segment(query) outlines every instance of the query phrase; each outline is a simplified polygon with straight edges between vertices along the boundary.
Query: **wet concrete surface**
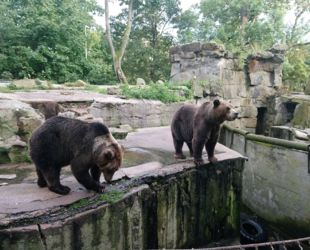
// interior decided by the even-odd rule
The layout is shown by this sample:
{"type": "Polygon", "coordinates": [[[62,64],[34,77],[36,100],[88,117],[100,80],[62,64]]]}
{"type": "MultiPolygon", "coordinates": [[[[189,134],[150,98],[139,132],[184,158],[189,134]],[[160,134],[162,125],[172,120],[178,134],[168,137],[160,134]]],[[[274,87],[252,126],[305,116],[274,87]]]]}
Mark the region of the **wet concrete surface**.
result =
{"type": "MultiPolygon", "coordinates": [[[[82,199],[96,195],[95,192],[86,190],[83,186],[78,183],[71,173],[70,167],[64,167],[62,170],[61,180],[62,184],[71,187],[71,192],[67,195],[59,195],[49,191],[47,188],[39,188],[36,183],[37,178],[33,164],[9,164],[7,165],[0,165],[0,175],[8,175],[16,174],[16,178],[10,179],[0,179],[0,183],[8,183],[0,187],[0,226],[6,223],[6,215],[13,214],[26,213],[30,211],[39,211],[43,213],[46,210],[68,205],[82,199]]],[[[169,168],[180,162],[189,162],[193,165],[191,158],[176,162],[173,156],[174,149],[170,129],[170,127],[158,127],[156,128],[150,128],[140,129],[135,132],[129,134],[125,140],[119,141],[125,148],[124,165],[113,177],[114,183],[121,179],[128,179],[137,178],[163,168],[169,172],[169,168]]],[[[217,143],[216,154],[218,161],[242,157],[241,155],[217,143]]],[[[189,155],[188,149],[184,146],[185,155],[189,155]]],[[[208,161],[205,155],[205,161],[208,161]]]]}

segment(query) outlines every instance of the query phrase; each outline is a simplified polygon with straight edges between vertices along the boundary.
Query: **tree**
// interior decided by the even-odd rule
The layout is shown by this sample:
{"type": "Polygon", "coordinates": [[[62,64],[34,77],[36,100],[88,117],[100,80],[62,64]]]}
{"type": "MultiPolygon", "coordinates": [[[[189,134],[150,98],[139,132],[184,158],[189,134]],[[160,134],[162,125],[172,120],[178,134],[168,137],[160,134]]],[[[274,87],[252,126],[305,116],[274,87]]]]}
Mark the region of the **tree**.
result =
{"type": "Polygon", "coordinates": [[[178,30],[177,31],[178,41],[183,44],[192,42],[200,40],[199,37],[199,19],[197,18],[200,14],[197,5],[196,7],[192,7],[191,9],[186,10],[180,14],[176,20],[174,27],[178,30]]]}
{"type": "MultiPolygon", "coordinates": [[[[150,0],[142,2],[135,8],[136,14],[134,19],[130,37],[130,41],[124,57],[123,66],[126,75],[130,81],[134,81],[138,77],[142,77],[148,82],[152,81],[154,82],[160,79],[165,80],[169,78],[170,71],[169,54],[169,50],[173,43],[173,35],[171,34],[172,24],[180,13],[179,0],[150,0]]],[[[113,20],[112,29],[114,40],[116,44],[121,44],[122,35],[126,27],[125,22],[127,15],[126,11],[120,14],[113,20]]]]}
{"type": "MultiPolygon", "coordinates": [[[[34,78],[51,79],[61,83],[67,81],[72,81],[78,79],[87,79],[90,73],[99,70],[103,74],[110,74],[107,66],[100,68],[96,65],[98,53],[91,53],[89,57],[85,59],[85,45],[87,39],[92,39],[99,45],[93,46],[93,49],[101,49],[100,44],[104,43],[103,39],[97,40],[89,34],[100,32],[100,28],[95,25],[93,16],[90,14],[101,10],[97,5],[95,0],[29,0],[25,1],[15,0],[5,0],[0,2],[0,12],[2,19],[0,23],[0,75],[4,72],[11,72],[14,78],[34,78]],[[89,27],[88,32],[85,32],[85,27],[89,27]]],[[[105,66],[109,59],[109,55],[104,55],[107,57],[99,61],[105,66]]]]}
{"type": "Polygon", "coordinates": [[[293,22],[289,24],[285,27],[286,35],[286,42],[289,48],[286,54],[283,70],[283,81],[293,90],[301,90],[305,89],[307,84],[310,85],[310,42],[309,38],[310,30],[309,22],[310,20],[309,16],[310,12],[310,2],[307,0],[296,0],[289,3],[294,11],[294,18],[293,22]],[[305,38],[308,34],[308,40],[305,40],[305,38]]]}
{"type": "Polygon", "coordinates": [[[106,32],[106,36],[111,52],[113,60],[115,73],[116,73],[117,77],[121,83],[125,83],[126,84],[128,83],[125,75],[122,69],[122,61],[126,48],[128,44],[130,34],[133,20],[133,4],[134,0],[129,0],[128,7],[128,16],[127,23],[122,39],[121,45],[118,51],[115,50],[115,47],[113,43],[111,32],[109,9],[109,0],[105,0],[105,16],[106,32]]]}

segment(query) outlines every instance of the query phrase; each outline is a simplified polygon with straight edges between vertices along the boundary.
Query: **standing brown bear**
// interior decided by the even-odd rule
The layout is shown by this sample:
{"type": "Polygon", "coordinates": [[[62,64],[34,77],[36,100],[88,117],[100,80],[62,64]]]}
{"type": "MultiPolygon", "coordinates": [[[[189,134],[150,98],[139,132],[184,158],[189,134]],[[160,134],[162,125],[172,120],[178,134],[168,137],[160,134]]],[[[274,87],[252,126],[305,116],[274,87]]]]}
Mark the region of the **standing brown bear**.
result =
{"type": "Polygon", "coordinates": [[[67,194],[71,191],[69,187],[61,185],[60,180],[60,172],[62,167],[70,164],[74,176],[82,185],[89,189],[99,192],[104,192],[104,187],[99,181],[102,172],[107,182],[111,182],[114,172],[119,169],[122,163],[122,148],[113,137],[106,126],[100,123],[89,123],[74,119],[56,116],[49,119],[41,126],[34,131],[30,140],[30,154],[32,159],[35,164],[38,177],[37,183],[39,187],[47,187],[52,191],[59,194],[67,194]]]}
{"type": "Polygon", "coordinates": [[[237,118],[238,113],[227,104],[218,100],[214,100],[213,102],[208,102],[204,103],[200,106],[192,105],[184,105],[174,115],[171,126],[172,135],[175,149],[175,159],[185,159],[182,149],[184,142],[186,143],[190,151],[190,155],[194,157],[194,161],[197,166],[203,164],[202,155],[204,145],[208,154],[209,161],[213,163],[217,161],[216,157],[214,155],[214,150],[218,139],[220,128],[220,124],[226,121],[231,121],[237,118]]]}

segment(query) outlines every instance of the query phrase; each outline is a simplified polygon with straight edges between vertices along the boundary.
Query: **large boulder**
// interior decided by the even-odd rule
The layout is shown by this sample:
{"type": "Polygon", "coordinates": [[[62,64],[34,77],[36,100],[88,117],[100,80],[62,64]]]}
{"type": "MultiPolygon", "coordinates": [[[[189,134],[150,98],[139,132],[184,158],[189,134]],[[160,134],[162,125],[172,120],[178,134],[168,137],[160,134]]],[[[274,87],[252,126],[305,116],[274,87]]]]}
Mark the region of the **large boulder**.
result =
{"type": "Polygon", "coordinates": [[[27,143],[33,130],[42,124],[44,119],[28,104],[15,100],[5,100],[1,99],[0,102],[0,148],[1,156],[0,163],[11,162],[19,162],[24,161],[27,157],[27,143]]]}

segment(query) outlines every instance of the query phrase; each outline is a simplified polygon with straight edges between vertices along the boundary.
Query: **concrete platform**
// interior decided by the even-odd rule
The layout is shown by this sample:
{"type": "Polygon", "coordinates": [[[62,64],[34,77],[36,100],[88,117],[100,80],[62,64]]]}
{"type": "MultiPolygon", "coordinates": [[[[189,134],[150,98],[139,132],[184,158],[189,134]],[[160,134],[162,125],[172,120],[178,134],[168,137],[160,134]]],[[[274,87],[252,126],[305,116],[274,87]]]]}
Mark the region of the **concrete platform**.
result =
{"type": "MultiPolygon", "coordinates": [[[[40,216],[56,210],[85,198],[91,198],[97,195],[95,192],[86,190],[83,186],[80,185],[72,175],[69,167],[65,167],[62,171],[61,182],[71,188],[70,194],[64,196],[53,193],[46,188],[39,188],[36,184],[36,176],[33,165],[21,164],[12,164],[8,165],[0,165],[0,175],[16,174],[16,178],[12,179],[0,179],[0,201],[0,229],[10,225],[12,221],[22,220],[26,218],[40,216]]],[[[174,149],[170,130],[170,126],[153,128],[140,129],[135,132],[128,135],[127,139],[121,142],[125,148],[125,152],[124,167],[115,173],[113,180],[113,184],[107,186],[107,190],[117,187],[120,180],[136,179],[149,174],[158,172],[161,170],[167,173],[179,168],[194,167],[192,159],[188,158],[187,160],[175,161],[173,155],[174,149]]],[[[216,149],[216,156],[220,162],[225,160],[242,158],[242,155],[218,143],[216,149]]],[[[186,145],[184,148],[185,154],[189,154],[186,145]]],[[[208,163],[206,155],[204,157],[206,164],[208,163]]]]}

